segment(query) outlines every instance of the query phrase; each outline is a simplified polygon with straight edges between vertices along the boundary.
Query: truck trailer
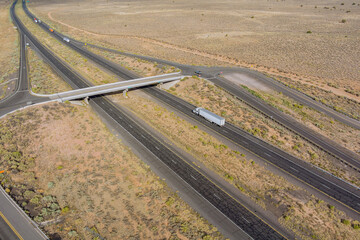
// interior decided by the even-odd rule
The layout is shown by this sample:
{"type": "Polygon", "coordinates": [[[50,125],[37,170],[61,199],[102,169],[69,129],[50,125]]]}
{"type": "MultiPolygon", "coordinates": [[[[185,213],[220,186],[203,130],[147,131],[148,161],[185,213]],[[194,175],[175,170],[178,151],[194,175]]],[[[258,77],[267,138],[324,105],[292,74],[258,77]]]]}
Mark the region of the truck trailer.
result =
{"type": "Polygon", "coordinates": [[[200,116],[201,116],[207,120],[212,123],[214,123],[220,126],[224,126],[225,124],[225,118],[224,118],[213,113],[203,108],[199,107],[195,109],[194,108],[193,113],[194,113],[200,116]]]}

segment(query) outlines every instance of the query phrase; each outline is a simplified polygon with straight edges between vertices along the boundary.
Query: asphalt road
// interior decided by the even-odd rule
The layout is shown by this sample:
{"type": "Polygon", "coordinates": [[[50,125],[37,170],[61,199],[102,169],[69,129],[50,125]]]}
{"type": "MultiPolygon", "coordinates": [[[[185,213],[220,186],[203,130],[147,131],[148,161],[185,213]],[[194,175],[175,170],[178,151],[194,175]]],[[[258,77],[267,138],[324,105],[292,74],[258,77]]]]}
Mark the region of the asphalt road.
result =
{"type": "MultiPolygon", "coordinates": [[[[301,104],[306,105],[313,108],[318,111],[324,113],[340,122],[341,122],[356,129],[360,129],[360,121],[357,120],[335,110],[317,101],[303,93],[289,87],[288,87],[281,83],[259,72],[252,70],[244,68],[236,67],[226,68],[228,67],[212,67],[196,66],[181,64],[174,62],[170,61],[147,56],[140,55],[123,52],[116,50],[88,43],[87,42],[87,46],[89,46],[111,52],[124,55],[126,56],[139,58],[144,60],[156,62],[160,64],[164,64],[174,66],[182,70],[184,74],[194,75],[194,71],[200,70],[206,74],[210,75],[210,82],[213,77],[218,76],[220,72],[224,73],[239,73],[248,75],[257,79],[276,91],[281,92],[285,95],[297,101],[301,104]]],[[[84,46],[84,43],[80,41],[72,40],[80,46],[84,46]]]]}
{"type": "MultiPolygon", "coordinates": [[[[99,96],[90,98],[89,102],[93,102],[97,105],[117,122],[144,146],[160,159],[164,163],[194,189],[217,209],[240,228],[244,230],[250,237],[257,239],[284,239],[284,237],[250,211],[196,170],[189,165],[179,156],[169,149],[138,125],[103,96],[99,96]]],[[[71,80],[72,84],[79,88],[88,87],[90,84],[78,74],[52,54],[50,51],[40,44],[32,34],[17,20],[19,26],[25,34],[35,46],[51,64],[65,75],[67,80],[71,80]]]]}
{"type": "MultiPolygon", "coordinates": [[[[40,230],[37,226],[23,211],[7,194],[0,186],[0,240],[11,240],[20,239],[31,240],[48,239],[40,230]]],[[[27,67],[26,54],[25,38],[24,34],[20,30],[20,63],[19,76],[15,91],[9,96],[1,101],[0,102],[0,117],[1,117],[8,113],[29,105],[28,101],[37,102],[45,101],[45,99],[40,99],[29,94],[28,89],[27,67]]],[[[13,20],[13,15],[11,11],[11,16],[13,20]]],[[[10,8],[13,9],[14,5],[10,8]]]]}
{"type": "Polygon", "coordinates": [[[33,240],[48,239],[40,230],[36,225],[22,210],[5,192],[1,187],[0,190],[0,235],[1,240],[1,236],[5,236],[5,240],[16,239],[33,240]]]}
{"type": "MultiPolygon", "coordinates": [[[[360,171],[360,156],[339,144],[307,127],[291,117],[254,96],[244,89],[218,75],[219,72],[224,71],[234,72],[234,69],[229,70],[217,67],[216,68],[198,67],[184,65],[156,59],[157,62],[161,62],[175,66],[182,70],[183,75],[193,75],[195,70],[201,69],[203,73],[202,77],[207,79],[230,93],[273,120],[290,130],[298,134],[309,141],[330,154],[336,157],[345,164],[359,171],[360,171]]],[[[307,104],[317,110],[326,113],[331,113],[330,116],[340,121],[340,119],[346,119],[356,125],[358,121],[350,118],[320,104],[303,94],[296,92],[296,95],[290,95],[295,91],[274,81],[267,81],[268,79],[263,75],[261,79],[258,75],[256,79],[260,79],[268,84],[274,83],[271,86],[279,91],[281,90],[288,94],[296,100],[303,99],[300,103],[307,105],[307,104]],[[325,108],[327,112],[320,110],[325,108]]],[[[119,66],[97,55],[95,58],[93,53],[83,48],[83,43],[75,42],[66,43],[68,46],[100,65],[111,71],[121,77],[128,80],[129,76],[133,78],[138,77],[128,71],[119,70],[119,66]]],[[[55,36],[61,40],[63,35],[62,35],[55,31],[55,36]]],[[[137,55],[120,53],[129,56],[135,56],[140,57],[137,55]]],[[[155,61],[155,59],[144,57],[142,58],[155,61]]],[[[249,69],[245,71],[249,74],[249,69]]],[[[95,45],[87,44],[93,46],[95,45]]]]}
{"type": "MultiPolygon", "coordinates": [[[[292,176],[336,200],[353,210],[359,215],[360,209],[360,199],[358,189],[342,181],[337,178],[325,173],[302,161],[283,151],[251,135],[232,125],[227,123],[224,128],[218,128],[210,124],[205,120],[191,112],[194,106],[170,94],[155,88],[146,88],[145,91],[146,92],[171,106],[176,109],[204,124],[236,143],[248,149],[286,172],[292,176]]],[[[54,30],[54,35],[62,42],[94,62],[124,79],[128,80],[140,77],[122,67],[83,48],[76,43],[74,44],[62,41],[63,36],[54,30]]],[[[253,99],[253,96],[246,91],[236,86],[232,86],[226,81],[221,81],[222,86],[231,86],[235,93],[239,92],[245,96],[249,97],[250,101],[254,100],[264,108],[264,105],[257,98],[253,99]]],[[[49,30],[46,26],[45,30],[49,30]]]]}
{"type": "MultiPolygon", "coordinates": [[[[278,122],[279,124],[296,133],[330,154],[338,158],[344,163],[357,170],[360,171],[360,156],[339,144],[307,127],[291,117],[254,96],[246,90],[231,82],[219,76],[219,72],[239,72],[248,74],[256,78],[272,88],[294,99],[300,103],[311,107],[318,111],[322,112],[335,119],[356,129],[360,129],[360,122],[336,111],[318,102],[303,94],[257,72],[246,69],[236,68],[224,68],[216,67],[212,68],[206,67],[189,66],[155,58],[120,52],[90,44],[86,44],[90,46],[128,56],[140,58],[145,60],[154,61],[160,63],[172,65],[181,69],[183,74],[194,75],[195,70],[202,70],[202,77],[207,79],[230,93],[267,116],[278,122]]],[[[80,48],[85,44],[78,41],[74,41],[72,49],[80,48]]],[[[95,59],[94,62],[98,63],[95,59]]],[[[82,54],[85,56],[88,54],[82,54]]]]}
{"type": "MultiPolygon", "coordinates": [[[[0,100],[0,117],[1,117],[13,111],[35,104],[47,101],[49,101],[49,99],[45,97],[43,98],[30,94],[29,89],[29,85],[27,71],[26,43],[29,42],[28,40],[21,30],[19,31],[20,39],[20,54],[19,73],[19,77],[16,86],[15,91],[10,95],[4,99],[0,100]]],[[[13,13],[11,10],[11,18],[14,19],[13,13]]],[[[15,25],[19,28],[15,21],[13,21],[15,25]]]]}

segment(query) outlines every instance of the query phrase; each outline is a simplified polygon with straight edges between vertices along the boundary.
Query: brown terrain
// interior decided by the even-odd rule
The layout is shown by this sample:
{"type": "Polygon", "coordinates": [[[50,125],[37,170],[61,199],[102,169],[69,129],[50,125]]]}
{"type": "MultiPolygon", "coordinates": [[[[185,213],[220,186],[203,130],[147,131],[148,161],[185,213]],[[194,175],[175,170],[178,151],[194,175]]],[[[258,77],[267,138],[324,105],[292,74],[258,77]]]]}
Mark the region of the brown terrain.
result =
{"type": "MultiPolygon", "coordinates": [[[[28,4],[32,11],[57,29],[79,39],[124,51],[142,54],[189,64],[239,66],[254,68],[310,95],[316,95],[319,100],[357,118],[360,98],[359,46],[360,2],[345,1],[326,4],[322,1],[269,0],[205,1],[141,1],[85,0],[81,1],[33,0],[28,4]]],[[[35,221],[41,224],[51,236],[58,235],[65,239],[96,239],[100,236],[110,239],[224,239],[219,232],[178,197],[124,144],[110,132],[88,106],[53,103],[28,109],[0,120],[0,165],[8,171],[0,176],[1,184],[35,221]]],[[[129,93],[130,98],[125,98],[120,94],[114,94],[110,97],[168,138],[170,142],[189,154],[230,183],[264,209],[271,211],[276,219],[302,239],[360,239],[359,222],[350,218],[336,208],[271,172],[244,154],[231,148],[181,118],[143,94],[136,91],[129,93]]],[[[336,175],[359,186],[359,173],[344,168],[337,160],[247,106],[222,90],[199,78],[192,76],[171,87],[168,91],[194,104],[207,108],[254,135],[336,175]]],[[[280,94],[250,80],[242,83],[257,91],[249,91],[328,137],[338,136],[341,144],[355,151],[359,146],[359,132],[335,121],[280,94]]],[[[118,77],[102,69],[52,38],[29,19],[18,4],[17,13],[28,28],[47,46],[95,85],[119,81],[118,77]]],[[[69,89],[34,52],[29,51],[30,77],[33,92],[50,93],[69,89]]],[[[89,49],[143,76],[148,76],[172,72],[178,70],[173,67],[89,49]]],[[[18,59],[18,48],[0,46],[2,59],[18,59]]],[[[0,31],[13,31],[15,45],[17,32],[9,25],[0,25],[0,31]]],[[[0,84],[13,72],[0,70],[0,84]]],[[[7,5],[0,12],[3,23],[8,17],[7,5]]],[[[0,41],[7,45],[12,35],[6,36],[0,35],[0,41]]]]}
{"type": "Polygon", "coordinates": [[[44,63],[44,62],[34,51],[29,48],[28,51],[29,71],[28,76],[30,81],[31,87],[32,92],[39,94],[51,94],[71,90],[72,88],[56,74],[52,70],[50,66],[44,63]]]}
{"type": "Polygon", "coordinates": [[[19,63],[19,58],[18,33],[11,22],[9,10],[9,1],[1,1],[0,4],[0,53],[0,99],[1,99],[9,95],[15,88],[16,80],[18,76],[17,71],[19,63]]]}
{"type": "Polygon", "coordinates": [[[52,103],[30,108],[10,115],[0,120],[0,167],[8,171],[0,176],[1,184],[30,216],[43,226],[50,236],[60,235],[64,239],[97,239],[98,235],[107,239],[224,239],[219,232],[185,203],[139,159],[116,137],[108,130],[94,112],[87,106],[83,107],[66,104],[52,103]]]}
{"type": "Polygon", "coordinates": [[[303,82],[309,82],[323,88],[359,101],[360,84],[359,80],[360,32],[360,3],[352,0],[327,2],[306,0],[301,2],[293,0],[279,1],[250,0],[234,1],[197,1],[195,5],[191,0],[179,1],[167,1],[163,0],[149,1],[71,1],[62,2],[56,1],[33,0],[29,5],[34,12],[62,30],[80,38],[102,43],[126,51],[144,54],[190,64],[223,65],[234,65],[252,67],[261,71],[303,82]],[[338,88],[330,87],[337,84],[338,88]]]}
{"type": "MultiPolygon", "coordinates": [[[[314,238],[325,239],[331,239],[344,236],[349,239],[357,239],[359,232],[348,227],[344,227],[342,222],[346,219],[348,224],[355,226],[358,221],[349,221],[344,213],[337,211],[334,207],[327,203],[314,197],[305,190],[290,183],[281,176],[274,174],[257,163],[243,153],[232,149],[212,136],[199,129],[199,127],[188,122],[167,109],[153,102],[151,97],[137,91],[131,91],[126,99],[120,94],[111,96],[112,100],[117,103],[127,107],[136,115],[167,137],[171,142],[189,153],[199,161],[230,183],[234,185],[239,191],[249,197],[261,207],[271,212],[276,219],[296,234],[304,239],[314,238]],[[324,224],[328,227],[323,228],[324,224]]],[[[301,146],[300,148],[304,149],[309,148],[301,146]]]]}

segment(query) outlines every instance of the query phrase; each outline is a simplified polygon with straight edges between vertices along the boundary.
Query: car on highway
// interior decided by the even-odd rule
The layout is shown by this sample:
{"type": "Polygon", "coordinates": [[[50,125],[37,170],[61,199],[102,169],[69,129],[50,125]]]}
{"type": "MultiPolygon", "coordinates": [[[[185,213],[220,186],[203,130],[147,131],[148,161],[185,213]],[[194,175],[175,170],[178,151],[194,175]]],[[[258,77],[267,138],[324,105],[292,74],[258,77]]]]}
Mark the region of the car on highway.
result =
{"type": "Polygon", "coordinates": [[[70,39],[66,37],[65,37],[62,39],[66,42],[70,42],[70,39]]]}
{"type": "Polygon", "coordinates": [[[196,74],[194,75],[201,76],[202,72],[198,70],[194,72],[196,74]]]}

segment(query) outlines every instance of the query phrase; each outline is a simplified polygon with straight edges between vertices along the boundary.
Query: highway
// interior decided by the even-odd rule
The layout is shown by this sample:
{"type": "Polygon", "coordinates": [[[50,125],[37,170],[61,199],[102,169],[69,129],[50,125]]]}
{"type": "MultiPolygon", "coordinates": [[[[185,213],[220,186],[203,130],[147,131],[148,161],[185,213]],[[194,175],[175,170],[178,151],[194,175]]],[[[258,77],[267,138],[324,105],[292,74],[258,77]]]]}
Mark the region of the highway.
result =
{"type": "MultiPolygon", "coordinates": [[[[32,240],[47,239],[47,238],[36,225],[23,211],[9,196],[1,186],[0,189],[0,240],[32,240]]],[[[41,98],[33,96],[29,93],[29,86],[27,74],[26,47],[26,38],[22,31],[19,32],[20,44],[20,52],[19,75],[15,90],[13,93],[6,98],[0,101],[0,118],[11,112],[33,104],[48,101],[48,98],[41,98]]],[[[14,20],[12,12],[11,13],[12,20],[13,18],[14,20]]]]}
{"type": "MultiPolygon", "coordinates": [[[[205,120],[192,113],[192,110],[196,107],[179,98],[156,88],[147,88],[144,91],[186,115],[200,122],[204,125],[219,133],[239,145],[251,151],[281,169],[285,172],[298,180],[305,183],[332,198],[343,204],[357,214],[360,212],[360,198],[358,189],[347,183],[342,181],[332,175],[327,174],[295,157],[259,139],[232,125],[227,123],[224,128],[218,128],[210,124],[205,120]]],[[[103,58],[72,42],[68,43],[63,41],[63,36],[54,30],[54,36],[60,40],[60,41],[94,62],[124,79],[127,80],[138,78],[138,76],[122,67],[103,58]]],[[[228,81],[223,81],[226,86],[231,86],[234,92],[244,93],[244,96],[248,96],[250,100],[254,100],[263,107],[267,107],[248,92],[230,84],[228,81]]],[[[44,29],[49,30],[46,26],[44,29]]]]}
{"type": "MultiPolygon", "coordinates": [[[[336,157],[345,164],[346,164],[360,172],[360,156],[325,136],[318,133],[277,109],[254,96],[244,89],[218,75],[221,72],[234,72],[239,71],[254,76],[259,80],[270,86],[275,90],[281,92],[287,96],[292,98],[300,103],[311,107],[318,111],[322,112],[335,119],[356,129],[360,129],[360,122],[342,114],[318,102],[303,94],[259,73],[245,69],[235,69],[217,67],[213,68],[191,66],[154,58],[121,52],[105,48],[90,44],[86,45],[101,49],[132,57],[135,57],[150,61],[171,65],[181,69],[184,75],[193,75],[195,70],[200,70],[203,72],[202,77],[212,82],[260,112],[290,130],[298,134],[323,150],[336,157]]],[[[86,57],[91,58],[88,53],[84,53],[80,48],[85,44],[75,40],[74,43],[66,44],[86,57]]],[[[61,40],[63,35],[55,31],[55,36],[61,40]]],[[[95,58],[93,61],[100,64],[95,58]]],[[[104,65],[110,65],[107,63],[104,65]]],[[[115,69],[113,72],[117,72],[115,69]]]]}
{"type": "Polygon", "coordinates": [[[47,96],[51,99],[58,99],[62,101],[72,100],[79,99],[92,96],[101,95],[108,93],[112,93],[126,90],[139,88],[149,86],[160,84],[172,81],[179,81],[184,77],[179,73],[172,73],[156,76],[148,77],[131,80],[124,82],[118,82],[93,86],[87,88],[83,88],[54,94],[47,96]]]}
{"type": "MultiPolygon", "coordinates": [[[[336,157],[345,164],[346,164],[360,172],[360,156],[328,138],[318,133],[291,117],[254,96],[246,90],[231,82],[223,78],[216,73],[217,72],[223,71],[223,68],[208,69],[204,67],[200,67],[186,66],[174,63],[173,65],[181,69],[184,75],[189,74],[193,74],[195,69],[201,69],[203,73],[202,77],[207,79],[236,97],[286,128],[298,134],[323,150],[336,157]]],[[[77,51],[87,58],[111,71],[124,79],[131,79],[139,77],[124,69],[119,70],[119,66],[111,62],[106,59],[91,52],[82,47],[83,44],[78,44],[78,42],[70,43],[63,42],[64,44],[77,51]]],[[[55,31],[53,35],[62,42],[63,35],[55,31]]],[[[312,100],[315,102],[311,106],[318,110],[316,101],[312,100]]],[[[333,113],[345,118],[349,118],[347,116],[343,116],[339,113],[333,113]]],[[[43,28],[48,32],[48,28],[43,28]]],[[[300,97],[299,92],[296,96],[300,97]]],[[[354,120],[350,122],[358,122],[354,120]]],[[[308,98],[306,95],[304,98],[308,98]]]]}
{"type": "MultiPolygon", "coordinates": [[[[360,121],[357,120],[335,110],[317,101],[303,93],[295,89],[289,87],[259,72],[249,69],[237,67],[213,67],[195,66],[183,64],[180,64],[176,62],[160,59],[153,57],[146,56],[124,52],[96,45],[89,43],[85,44],[91,47],[126,56],[133,57],[141,59],[148,61],[156,62],[160,64],[164,64],[177,67],[185,74],[193,75],[195,71],[200,70],[208,75],[210,81],[214,78],[221,78],[218,76],[228,73],[239,73],[247,75],[252,78],[256,78],[257,81],[260,81],[275,91],[280,92],[289,97],[297,101],[301,104],[306,105],[320,112],[324,113],[340,122],[341,122],[356,129],[360,129],[360,121]]],[[[84,46],[84,43],[76,40],[72,40],[80,46],[84,46]]]]}
{"type": "MultiPolygon", "coordinates": [[[[166,165],[170,169],[174,172],[212,205],[232,222],[247,233],[247,236],[256,239],[286,239],[280,233],[276,231],[252,212],[225,192],[212,182],[209,179],[183,160],[182,157],[176,154],[170,149],[165,146],[125,114],[121,111],[106,98],[102,96],[90,97],[90,104],[98,106],[124,129],[130,133],[134,138],[144,146],[166,165]]],[[[46,48],[41,44],[37,40],[24,26],[16,17],[19,27],[35,46],[51,64],[55,68],[65,76],[67,80],[71,80],[72,84],[78,88],[88,87],[90,84],[82,77],[71,68],[60,60],[46,48]]]]}

